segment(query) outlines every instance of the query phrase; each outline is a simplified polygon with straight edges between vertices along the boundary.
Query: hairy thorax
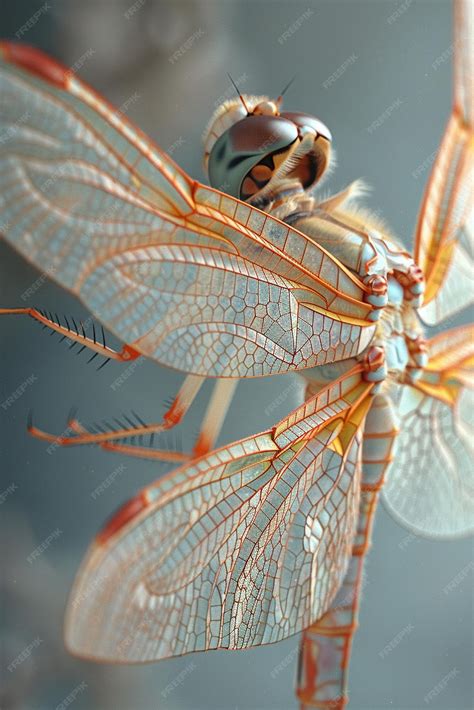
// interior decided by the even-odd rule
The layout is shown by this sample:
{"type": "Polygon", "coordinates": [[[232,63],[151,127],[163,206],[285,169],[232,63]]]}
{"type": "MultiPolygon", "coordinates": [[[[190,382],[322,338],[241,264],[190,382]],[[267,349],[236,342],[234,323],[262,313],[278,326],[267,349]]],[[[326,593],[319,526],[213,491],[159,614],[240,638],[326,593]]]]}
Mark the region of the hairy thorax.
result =
{"type": "Polygon", "coordinates": [[[346,190],[325,200],[320,200],[304,191],[295,181],[288,181],[263,209],[299,229],[336,257],[353,273],[362,280],[374,279],[378,276],[386,282],[385,294],[379,297],[375,294],[373,302],[380,306],[376,313],[376,330],[368,347],[358,357],[307,369],[301,373],[307,384],[306,397],[311,396],[323,386],[338,378],[365,357],[368,348],[375,345],[384,348],[387,375],[383,387],[387,390],[396,387],[397,383],[412,382],[419,377],[427,360],[424,334],[417,312],[420,300],[413,288],[417,281],[422,282],[422,276],[410,256],[396,240],[383,223],[367,210],[362,209],[352,201],[351,186],[346,190]]]}

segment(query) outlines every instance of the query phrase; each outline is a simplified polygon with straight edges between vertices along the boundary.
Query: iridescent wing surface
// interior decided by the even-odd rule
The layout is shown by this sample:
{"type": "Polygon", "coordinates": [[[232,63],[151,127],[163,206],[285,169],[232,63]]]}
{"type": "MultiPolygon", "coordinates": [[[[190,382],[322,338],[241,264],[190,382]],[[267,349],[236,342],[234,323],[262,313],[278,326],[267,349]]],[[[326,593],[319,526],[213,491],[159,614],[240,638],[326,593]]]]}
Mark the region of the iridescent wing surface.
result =
{"type": "Polygon", "coordinates": [[[305,628],[326,611],[343,579],[351,553],[359,500],[362,427],[372,386],[362,379],[361,368],[356,368],[319,393],[271,430],[231,444],[176,471],[147,488],[118,511],[92,545],[82,565],[69,600],[66,618],[65,641],[71,653],[104,661],[145,662],[194,651],[219,648],[238,649],[278,641],[305,628]]]}
{"type": "Polygon", "coordinates": [[[369,317],[373,307],[365,302],[366,287],[325,250],[293,228],[247,204],[193,181],[166,155],[72,73],[37,50],[10,43],[0,44],[0,220],[7,240],[31,262],[77,296],[115,334],[138,351],[166,365],[198,375],[240,377],[274,374],[350,357],[365,349],[375,329],[369,317]]]}
{"type": "Polygon", "coordinates": [[[420,310],[421,317],[428,325],[435,325],[473,303],[474,295],[474,263],[473,259],[474,217],[474,4],[469,0],[461,0],[455,3],[454,86],[454,107],[434,164],[421,208],[415,239],[415,259],[425,273],[426,285],[424,306],[420,310]]]}
{"type": "Polygon", "coordinates": [[[474,436],[473,422],[474,400],[472,389],[474,385],[474,330],[472,326],[466,326],[442,333],[429,341],[430,362],[416,386],[403,386],[399,403],[400,431],[395,444],[395,456],[387,475],[383,496],[386,507],[397,520],[417,534],[444,539],[467,535],[474,532],[474,436]]]}

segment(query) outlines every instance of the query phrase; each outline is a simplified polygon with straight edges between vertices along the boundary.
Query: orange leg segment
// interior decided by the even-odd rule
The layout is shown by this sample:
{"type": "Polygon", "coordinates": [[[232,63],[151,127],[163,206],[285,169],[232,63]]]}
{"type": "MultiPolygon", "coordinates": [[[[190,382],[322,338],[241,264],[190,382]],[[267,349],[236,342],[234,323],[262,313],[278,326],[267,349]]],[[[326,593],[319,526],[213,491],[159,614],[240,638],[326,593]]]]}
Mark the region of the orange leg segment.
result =
{"type": "Polygon", "coordinates": [[[128,428],[122,427],[113,431],[90,433],[76,418],[69,418],[67,432],[58,436],[44,431],[33,425],[30,419],[28,426],[28,432],[37,438],[55,443],[60,446],[95,444],[107,450],[135,457],[179,463],[204,455],[212,448],[219,434],[234,393],[238,380],[224,379],[217,380],[203,421],[197,441],[192,453],[185,453],[171,449],[154,449],[150,446],[141,446],[120,441],[128,438],[165,432],[176,426],[186,414],[203,383],[205,378],[189,375],[184,381],[177,395],[160,423],[147,424],[137,418],[141,425],[135,426],[133,420],[124,417],[132,425],[128,428]]]}
{"type": "MultiPolygon", "coordinates": [[[[191,454],[173,450],[159,449],[152,449],[148,447],[128,444],[124,444],[116,442],[105,442],[99,445],[105,450],[137,458],[142,458],[150,460],[155,460],[166,461],[172,463],[182,463],[192,458],[191,454]]],[[[68,420],[68,427],[79,435],[87,432],[77,419],[73,418],[68,420]]]]}
{"type": "MultiPolygon", "coordinates": [[[[58,436],[45,431],[34,425],[30,419],[28,426],[29,433],[37,438],[63,446],[96,444],[105,449],[132,456],[150,459],[156,459],[179,463],[204,454],[211,450],[219,434],[234,393],[238,380],[223,378],[216,380],[213,393],[206,412],[199,435],[192,454],[185,454],[177,451],[152,448],[127,444],[119,441],[132,437],[160,433],[168,430],[180,423],[188,411],[205,380],[204,377],[188,375],[161,422],[146,424],[135,415],[139,425],[126,418],[130,427],[122,426],[115,430],[96,433],[90,432],[74,419],[68,422],[69,431],[58,436]]],[[[83,349],[87,347],[94,352],[93,357],[98,354],[103,355],[107,360],[128,361],[136,359],[141,354],[126,344],[121,351],[116,351],[106,346],[102,330],[102,344],[95,339],[95,326],[93,338],[87,337],[82,322],[80,332],[73,320],[74,329],[65,318],[66,325],[61,324],[58,317],[54,319],[51,315],[34,308],[2,308],[0,315],[28,315],[51,330],[74,342],[80,343],[83,349]]]]}
{"type": "Polygon", "coordinates": [[[72,329],[66,325],[62,325],[57,321],[35,308],[0,308],[0,315],[27,315],[50,329],[62,335],[72,341],[80,343],[83,346],[109,359],[120,361],[130,361],[140,357],[140,353],[130,346],[124,345],[121,351],[116,351],[106,346],[104,338],[102,343],[98,342],[95,337],[91,338],[87,337],[84,330],[83,324],[81,323],[81,332],[77,329],[72,329]]]}
{"type": "MultiPolygon", "coordinates": [[[[165,414],[162,422],[147,424],[143,422],[137,426],[130,419],[130,427],[120,427],[116,430],[100,433],[90,433],[85,430],[72,436],[66,435],[57,436],[40,429],[29,422],[28,429],[30,434],[40,439],[56,443],[60,446],[82,445],[89,444],[102,444],[116,440],[143,435],[163,432],[173,427],[181,421],[191,405],[205,378],[188,374],[182,385],[169,410],[165,414]]],[[[136,414],[137,419],[141,421],[136,414]]]]}
{"type": "Polygon", "coordinates": [[[195,457],[203,455],[207,453],[213,448],[221,430],[222,425],[233,397],[236,387],[238,383],[238,379],[228,379],[223,378],[216,380],[214,388],[201,428],[201,429],[193,451],[195,457]]]}

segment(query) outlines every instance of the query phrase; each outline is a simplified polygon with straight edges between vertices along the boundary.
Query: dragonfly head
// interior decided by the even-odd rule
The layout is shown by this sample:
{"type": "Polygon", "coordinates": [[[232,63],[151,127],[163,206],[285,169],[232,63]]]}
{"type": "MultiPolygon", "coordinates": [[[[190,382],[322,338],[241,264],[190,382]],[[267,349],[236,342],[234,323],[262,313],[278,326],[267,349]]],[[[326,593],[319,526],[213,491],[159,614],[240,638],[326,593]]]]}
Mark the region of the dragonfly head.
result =
{"type": "Polygon", "coordinates": [[[244,96],[224,102],[215,112],[206,130],[204,138],[205,148],[204,165],[212,186],[226,193],[243,200],[251,200],[277,173],[284,178],[298,179],[306,190],[318,182],[328,167],[330,158],[331,135],[327,127],[318,119],[307,114],[280,111],[281,99],[273,100],[266,96],[244,96]],[[309,150],[297,150],[304,138],[309,150]]]}

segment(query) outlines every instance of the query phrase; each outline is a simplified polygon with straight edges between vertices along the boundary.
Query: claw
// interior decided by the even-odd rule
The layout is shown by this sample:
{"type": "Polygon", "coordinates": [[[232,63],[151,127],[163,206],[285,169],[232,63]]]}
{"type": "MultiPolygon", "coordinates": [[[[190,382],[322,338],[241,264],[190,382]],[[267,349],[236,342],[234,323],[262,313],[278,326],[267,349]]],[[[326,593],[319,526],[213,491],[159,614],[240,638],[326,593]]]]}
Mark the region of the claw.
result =
{"type": "Polygon", "coordinates": [[[407,269],[406,273],[398,271],[396,273],[396,277],[400,284],[403,286],[405,298],[414,308],[418,308],[422,305],[425,288],[425,281],[422,269],[413,261],[407,269]]]}
{"type": "Polygon", "coordinates": [[[419,336],[415,337],[406,337],[407,346],[410,357],[410,361],[406,368],[406,377],[408,382],[412,384],[418,380],[427,364],[429,359],[427,341],[423,336],[419,336]]]}
{"type": "Polygon", "coordinates": [[[78,409],[76,406],[72,406],[69,411],[67,419],[68,424],[69,423],[75,420],[77,415],[78,409]]]}
{"type": "MultiPolygon", "coordinates": [[[[376,383],[378,384],[383,382],[387,375],[387,370],[384,347],[379,346],[373,346],[369,348],[364,360],[365,370],[364,377],[367,381],[376,383]]],[[[377,386],[374,390],[374,394],[381,388],[377,386]]]]}
{"type": "Polygon", "coordinates": [[[388,304],[388,285],[387,278],[379,274],[373,274],[365,277],[364,280],[364,284],[368,287],[369,292],[366,296],[366,301],[374,306],[375,310],[370,314],[371,320],[378,320],[382,309],[388,304]]]}

